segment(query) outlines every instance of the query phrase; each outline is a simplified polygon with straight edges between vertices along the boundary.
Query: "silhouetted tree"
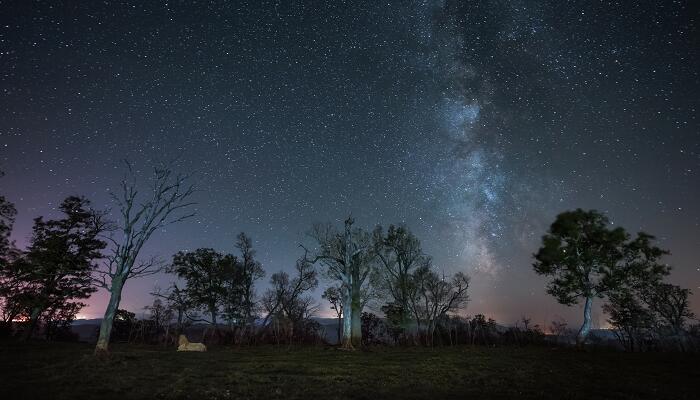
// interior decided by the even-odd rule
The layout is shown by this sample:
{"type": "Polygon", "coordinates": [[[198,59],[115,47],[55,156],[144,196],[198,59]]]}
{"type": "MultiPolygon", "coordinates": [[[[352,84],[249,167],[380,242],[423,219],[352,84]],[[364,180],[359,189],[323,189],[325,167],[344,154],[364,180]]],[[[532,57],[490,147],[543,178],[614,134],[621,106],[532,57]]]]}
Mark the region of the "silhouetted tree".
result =
{"type": "Polygon", "coordinates": [[[422,252],[420,241],[410,231],[407,227],[390,225],[385,234],[381,226],[377,226],[373,232],[372,237],[379,266],[379,280],[381,288],[391,296],[393,305],[392,311],[400,313],[397,323],[401,332],[405,332],[408,328],[411,319],[410,306],[411,281],[413,272],[428,262],[428,257],[422,252]]]}
{"type": "Polygon", "coordinates": [[[457,311],[465,305],[468,300],[467,291],[470,279],[466,274],[460,272],[448,279],[440,276],[427,265],[423,265],[415,271],[412,277],[412,282],[410,298],[410,308],[417,322],[420,329],[424,329],[427,336],[428,344],[433,344],[435,329],[439,320],[451,312],[457,311]]]}
{"type": "Polygon", "coordinates": [[[273,274],[270,279],[270,283],[271,287],[266,291],[263,297],[263,307],[267,313],[262,325],[265,326],[270,319],[276,315],[283,315],[288,318],[293,322],[297,322],[302,319],[307,318],[310,311],[310,304],[303,295],[309,291],[315,289],[318,283],[317,274],[312,264],[302,257],[295,264],[296,275],[291,280],[288,273],[281,271],[273,274]]]}
{"type": "Polygon", "coordinates": [[[348,349],[361,344],[361,314],[364,306],[363,299],[363,288],[371,271],[375,256],[370,234],[359,228],[353,229],[354,220],[350,217],[345,221],[343,232],[339,232],[330,224],[321,225],[321,224],[314,225],[310,235],[317,243],[316,252],[308,259],[313,263],[320,263],[328,277],[340,283],[344,297],[342,301],[343,307],[343,334],[342,347],[348,349]]]}
{"type": "Polygon", "coordinates": [[[182,175],[174,175],[169,168],[155,168],[151,187],[147,189],[145,195],[141,199],[130,165],[127,163],[129,177],[121,181],[121,192],[112,196],[117,203],[121,219],[117,224],[120,239],[109,237],[112,244],[112,252],[107,257],[105,268],[98,272],[97,284],[110,292],[110,298],[101,325],[95,352],[98,355],[107,353],[115,314],[120,304],[123,288],[127,280],[157,273],[162,269],[162,264],[153,259],[139,263],[139,254],[154,232],[168,225],[179,222],[194,215],[186,211],[194,204],[189,200],[194,191],[193,186],[186,184],[187,178],[182,175]]]}
{"type": "Polygon", "coordinates": [[[265,276],[265,272],[260,262],[255,259],[255,251],[253,250],[252,239],[242,232],[237,237],[236,248],[240,250],[241,256],[237,263],[237,276],[236,283],[240,288],[242,319],[246,327],[253,325],[257,316],[256,303],[255,283],[265,276]]]}
{"type": "Polygon", "coordinates": [[[553,277],[547,287],[547,292],[555,297],[563,305],[573,305],[584,299],[584,321],[577,335],[577,344],[582,346],[591,328],[591,312],[594,297],[603,297],[622,285],[641,276],[646,276],[648,280],[657,280],[668,273],[668,268],[657,261],[668,252],[651,245],[652,236],[640,232],[633,241],[622,227],[611,229],[607,217],[595,210],[587,211],[578,209],[559,214],[542,241],[543,245],[535,255],[534,270],[539,274],[553,277]]]}
{"type": "Polygon", "coordinates": [[[209,320],[200,319],[196,321],[208,322],[218,329],[218,316],[225,302],[231,298],[229,291],[238,289],[229,284],[235,273],[236,261],[234,256],[221,254],[210,248],[201,248],[191,252],[179,252],[174,255],[172,265],[167,269],[185,281],[185,295],[192,306],[203,310],[209,315],[209,320]]]}
{"type": "MultiPolygon", "coordinates": [[[[11,257],[11,252],[12,248],[10,240],[10,236],[17,212],[14,204],[7,200],[4,196],[0,194],[0,271],[9,261],[11,257]]],[[[0,170],[0,178],[5,174],[0,170]]]]}
{"type": "Polygon", "coordinates": [[[173,283],[167,291],[162,293],[158,287],[152,294],[154,297],[162,299],[166,301],[166,308],[171,311],[172,315],[175,317],[176,329],[176,336],[180,334],[183,330],[185,325],[191,320],[188,316],[193,308],[191,301],[186,297],[186,292],[173,283]]]}
{"type": "MultiPolygon", "coordinates": [[[[10,241],[10,237],[17,212],[14,204],[7,200],[4,196],[0,195],[0,310],[3,324],[2,331],[8,333],[11,331],[11,321],[21,313],[22,309],[20,297],[23,292],[22,288],[23,282],[16,280],[17,276],[11,268],[11,263],[17,258],[18,253],[14,246],[10,241]]],[[[0,178],[4,173],[0,170],[0,178]]]]}
{"type": "Polygon", "coordinates": [[[640,279],[630,285],[625,285],[608,294],[608,302],[602,307],[609,316],[608,321],[612,326],[619,340],[628,351],[644,350],[645,344],[650,344],[669,337],[679,344],[681,349],[684,345],[687,323],[694,318],[694,314],[690,311],[688,298],[691,291],[675,285],[657,281],[653,279],[649,282],[640,279]]]}
{"type": "Polygon", "coordinates": [[[22,257],[13,263],[12,268],[16,278],[24,283],[22,302],[29,315],[29,323],[25,331],[25,337],[31,336],[43,314],[49,320],[53,321],[55,315],[64,316],[77,313],[84,304],[73,300],[86,299],[96,290],[92,284],[92,273],[95,267],[95,261],[102,257],[100,252],[107,244],[98,238],[105,228],[102,214],[91,209],[89,201],[80,197],[71,196],[65,199],[58,208],[65,216],[61,219],[45,221],[41,216],[35,219],[30,245],[22,257]]]}
{"type": "Polygon", "coordinates": [[[118,309],[115,313],[113,324],[113,333],[110,337],[111,342],[128,342],[133,329],[137,321],[135,313],[122,309],[118,309]]]}
{"type": "Polygon", "coordinates": [[[340,343],[342,338],[342,319],[343,311],[342,300],[343,296],[341,291],[341,287],[337,286],[332,286],[327,288],[322,295],[322,298],[327,300],[330,304],[330,309],[334,311],[338,321],[337,328],[337,333],[338,343],[340,343]]]}

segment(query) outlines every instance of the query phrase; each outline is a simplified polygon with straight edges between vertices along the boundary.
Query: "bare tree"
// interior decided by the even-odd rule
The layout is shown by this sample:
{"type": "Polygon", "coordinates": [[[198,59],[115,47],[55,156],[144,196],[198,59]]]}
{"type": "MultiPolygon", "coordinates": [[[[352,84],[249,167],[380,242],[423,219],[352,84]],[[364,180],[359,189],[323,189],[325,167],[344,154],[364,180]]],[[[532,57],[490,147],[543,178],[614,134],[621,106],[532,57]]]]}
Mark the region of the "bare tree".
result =
{"type": "Polygon", "coordinates": [[[284,270],[273,274],[270,280],[271,287],[264,294],[261,301],[264,309],[267,313],[263,321],[263,329],[272,329],[278,342],[281,336],[286,336],[290,342],[296,332],[315,312],[317,308],[312,297],[302,295],[316,287],[318,282],[316,271],[308,261],[303,258],[296,262],[296,275],[292,280],[284,270]]]}
{"type": "Polygon", "coordinates": [[[168,225],[182,221],[195,215],[187,211],[194,203],[189,201],[195,188],[187,182],[187,176],[175,174],[167,167],[153,169],[152,186],[143,200],[139,197],[136,183],[130,166],[127,162],[129,177],[121,181],[121,193],[112,195],[120,210],[120,220],[117,231],[121,233],[120,238],[108,237],[112,244],[112,252],[106,258],[105,268],[99,271],[95,280],[97,284],[110,292],[110,298],[100,328],[99,338],[95,350],[95,355],[107,354],[115,314],[119,306],[124,285],[130,279],[151,275],[160,271],[164,265],[155,259],[139,262],[139,253],[154,232],[168,225]]]}
{"type": "Polygon", "coordinates": [[[314,263],[318,262],[323,266],[328,277],[339,282],[344,296],[342,301],[343,307],[343,335],[342,348],[351,349],[361,344],[361,315],[364,304],[362,297],[363,287],[372,269],[372,265],[375,255],[370,235],[365,230],[352,228],[354,221],[352,217],[348,217],[344,224],[344,232],[339,232],[329,224],[322,225],[318,224],[314,225],[310,235],[318,244],[314,255],[307,259],[314,263]]]}
{"type": "Polygon", "coordinates": [[[467,291],[470,279],[466,274],[459,272],[450,279],[441,277],[426,264],[418,269],[413,275],[413,281],[410,306],[418,325],[419,329],[424,329],[427,337],[428,344],[432,345],[436,326],[439,320],[451,312],[457,311],[465,305],[468,300],[467,291]]]}
{"type": "Polygon", "coordinates": [[[298,302],[302,300],[302,295],[310,290],[312,290],[318,285],[317,274],[312,264],[308,262],[305,258],[300,258],[296,264],[296,275],[291,281],[289,276],[286,272],[282,271],[273,274],[270,279],[271,288],[266,291],[262,299],[263,307],[267,313],[263,321],[263,326],[266,326],[269,320],[276,314],[281,313],[288,317],[291,317],[297,314],[298,302]]]}

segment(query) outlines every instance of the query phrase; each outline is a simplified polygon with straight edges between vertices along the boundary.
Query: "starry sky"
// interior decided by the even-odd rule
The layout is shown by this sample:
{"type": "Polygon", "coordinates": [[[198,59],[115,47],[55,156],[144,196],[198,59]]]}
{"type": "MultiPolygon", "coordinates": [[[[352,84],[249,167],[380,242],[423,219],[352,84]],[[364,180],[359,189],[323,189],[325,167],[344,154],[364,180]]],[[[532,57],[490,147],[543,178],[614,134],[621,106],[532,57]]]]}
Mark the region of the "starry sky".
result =
{"type": "MultiPolygon", "coordinates": [[[[143,254],[169,258],[175,251],[206,246],[231,252],[238,232],[251,234],[266,271],[292,270],[307,231],[314,222],[340,222],[351,212],[361,227],[404,222],[417,234],[439,271],[467,271],[472,277],[471,300],[466,314],[483,313],[509,324],[526,315],[543,325],[558,317],[580,322],[580,308],[563,308],[545,294],[545,280],[532,272],[532,253],[557,212],[580,207],[604,210],[616,226],[653,233],[672,254],[667,260],[676,267],[670,281],[693,289],[693,309],[700,312],[700,147],[697,9],[687,1],[367,1],[157,1],[109,2],[67,1],[0,1],[0,167],[7,175],[0,180],[0,191],[16,204],[19,212],[14,236],[20,246],[25,246],[34,216],[52,216],[61,200],[71,194],[86,195],[98,208],[112,207],[109,192],[116,189],[124,170],[121,160],[127,157],[145,177],[151,165],[175,159],[178,169],[196,174],[197,217],[157,233],[143,254]]],[[[166,287],[173,278],[161,275],[127,283],[122,307],[138,311],[149,302],[148,292],[156,285],[166,287]]],[[[99,292],[80,316],[97,317],[103,312],[106,294],[99,292]]],[[[597,310],[593,319],[602,326],[606,316],[597,310]]]]}

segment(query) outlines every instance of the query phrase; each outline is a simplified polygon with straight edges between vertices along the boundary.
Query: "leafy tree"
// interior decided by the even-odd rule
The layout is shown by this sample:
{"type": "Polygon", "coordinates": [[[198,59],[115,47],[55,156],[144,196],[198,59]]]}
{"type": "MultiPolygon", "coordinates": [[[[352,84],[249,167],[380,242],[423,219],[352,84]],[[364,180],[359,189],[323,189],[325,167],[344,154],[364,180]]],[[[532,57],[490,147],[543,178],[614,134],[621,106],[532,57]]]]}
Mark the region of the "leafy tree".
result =
{"type": "Polygon", "coordinates": [[[656,317],[657,324],[663,329],[667,330],[670,335],[677,335],[683,333],[686,329],[688,321],[694,319],[695,315],[690,309],[689,298],[691,294],[690,290],[679,286],[667,283],[656,283],[642,290],[641,295],[642,300],[647,304],[650,310],[656,317]]]}
{"type": "Polygon", "coordinates": [[[608,294],[608,302],[604,304],[603,309],[609,316],[609,321],[618,340],[628,351],[634,351],[640,349],[645,341],[649,339],[653,328],[654,320],[653,314],[629,291],[620,291],[608,294]]]}
{"type": "Polygon", "coordinates": [[[612,325],[619,340],[628,351],[644,350],[644,344],[667,337],[679,341],[682,347],[688,322],[694,318],[694,314],[690,311],[688,298],[690,294],[690,290],[682,288],[676,285],[654,281],[648,282],[636,282],[632,285],[624,285],[608,295],[608,302],[603,306],[604,310],[609,316],[608,322],[612,325]]]}
{"type": "Polygon", "coordinates": [[[363,344],[367,345],[378,344],[382,342],[383,327],[384,327],[382,322],[375,314],[367,312],[363,312],[361,317],[362,327],[362,336],[363,344]]]}
{"type": "Polygon", "coordinates": [[[329,224],[322,225],[318,224],[314,226],[310,234],[317,244],[314,254],[307,259],[312,263],[320,263],[328,277],[340,284],[344,296],[342,300],[343,310],[343,333],[342,348],[351,349],[361,344],[361,314],[364,306],[363,297],[363,291],[367,294],[366,287],[367,279],[371,271],[375,256],[374,248],[372,244],[371,236],[364,230],[357,228],[353,229],[354,219],[350,217],[344,222],[344,229],[341,233],[329,224]]]}
{"type": "Polygon", "coordinates": [[[381,310],[385,315],[387,323],[387,331],[395,343],[398,342],[400,337],[405,334],[404,322],[405,320],[406,310],[401,306],[393,302],[389,302],[382,306],[381,310]]]}
{"type": "Polygon", "coordinates": [[[98,340],[95,349],[95,355],[107,355],[115,315],[121,301],[123,287],[128,280],[157,273],[162,269],[162,264],[153,259],[146,261],[140,261],[140,253],[152,234],[166,226],[182,221],[194,215],[187,210],[195,204],[189,201],[194,191],[194,186],[187,184],[187,177],[182,175],[174,175],[169,168],[155,168],[151,187],[145,190],[145,196],[140,196],[131,167],[127,162],[129,177],[122,180],[120,193],[112,195],[119,208],[120,220],[117,225],[120,238],[109,237],[112,246],[111,253],[106,256],[107,262],[103,269],[97,272],[96,284],[110,292],[110,298],[101,323],[98,340]]]}
{"type": "Polygon", "coordinates": [[[180,278],[185,280],[184,292],[191,305],[204,311],[209,315],[209,320],[200,320],[210,323],[218,328],[218,317],[221,309],[226,301],[232,297],[229,292],[232,288],[229,283],[234,276],[236,261],[234,256],[221,254],[210,248],[201,248],[191,252],[179,252],[174,255],[172,264],[169,268],[170,272],[175,273],[180,278]]]}
{"type": "Polygon", "coordinates": [[[411,278],[414,271],[430,260],[422,251],[420,241],[410,231],[407,227],[390,225],[385,234],[381,226],[377,226],[373,232],[372,237],[379,266],[379,276],[380,286],[391,296],[393,305],[392,311],[399,312],[397,326],[402,333],[407,330],[411,320],[410,307],[411,278]]]}
{"type": "MultiPolygon", "coordinates": [[[[10,240],[10,236],[14,223],[17,212],[15,206],[2,195],[0,195],[0,270],[8,263],[11,257],[11,252],[12,248],[10,240]]],[[[4,175],[2,171],[0,171],[0,178],[4,175]]]]}
{"type": "Polygon", "coordinates": [[[578,209],[559,214],[542,241],[542,246],[534,256],[536,261],[533,266],[536,273],[552,278],[547,287],[547,292],[555,297],[561,304],[568,305],[576,304],[581,300],[585,301],[583,323],[577,335],[577,344],[582,346],[591,328],[591,313],[594,297],[602,298],[627,282],[631,282],[636,279],[657,280],[668,273],[668,267],[659,263],[659,259],[668,252],[652,245],[653,236],[640,232],[634,240],[622,227],[611,228],[608,218],[595,210],[586,211],[578,209]]]}
{"type": "MultiPolygon", "coordinates": [[[[17,280],[10,267],[12,262],[19,255],[10,240],[10,237],[17,212],[14,204],[7,200],[4,196],[0,195],[0,309],[2,313],[2,321],[9,329],[11,322],[21,311],[21,304],[18,300],[23,292],[21,282],[17,280]]],[[[4,173],[0,170],[0,178],[4,173]]]]}
{"type": "Polygon", "coordinates": [[[92,273],[96,266],[95,261],[102,257],[101,252],[107,244],[98,237],[105,230],[101,214],[91,209],[89,201],[80,197],[70,196],[58,208],[65,215],[62,219],[45,221],[41,216],[35,219],[30,246],[23,256],[15,262],[12,268],[17,279],[25,284],[23,288],[23,301],[30,320],[24,336],[30,337],[42,315],[46,313],[47,319],[52,320],[54,315],[75,315],[85,304],[73,300],[86,299],[96,290],[92,284],[92,273]]]}
{"type": "Polygon", "coordinates": [[[113,335],[109,336],[112,342],[128,342],[130,338],[133,329],[137,322],[135,313],[129,311],[124,309],[118,309],[115,313],[113,328],[114,328],[113,335]]]}

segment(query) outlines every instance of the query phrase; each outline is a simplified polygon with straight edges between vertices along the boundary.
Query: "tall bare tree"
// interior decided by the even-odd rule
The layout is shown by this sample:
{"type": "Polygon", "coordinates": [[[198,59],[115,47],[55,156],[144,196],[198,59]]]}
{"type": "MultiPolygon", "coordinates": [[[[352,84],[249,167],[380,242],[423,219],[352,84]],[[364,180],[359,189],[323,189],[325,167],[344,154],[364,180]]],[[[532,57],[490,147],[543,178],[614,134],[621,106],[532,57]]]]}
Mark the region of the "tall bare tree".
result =
{"type": "Polygon", "coordinates": [[[106,258],[104,269],[100,270],[96,278],[96,283],[110,292],[110,298],[100,328],[99,338],[95,350],[96,355],[107,354],[115,314],[119,306],[124,285],[130,279],[154,274],[162,269],[163,264],[154,259],[143,262],[139,261],[139,254],[154,232],[168,225],[182,221],[194,215],[189,209],[195,204],[190,200],[194,190],[193,185],[187,183],[187,176],[175,174],[167,167],[155,168],[151,186],[144,196],[140,196],[131,167],[127,162],[128,176],[120,183],[121,193],[112,195],[120,210],[120,218],[116,231],[120,233],[118,238],[110,236],[112,251],[106,258]]]}
{"type": "Polygon", "coordinates": [[[330,224],[315,224],[310,235],[317,243],[315,254],[308,259],[313,263],[318,262],[323,266],[328,277],[339,282],[341,286],[343,295],[343,333],[342,348],[351,349],[361,344],[362,335],[361,326],[361,315],[364,304],[363,299],[363,287],[372,269],[372,265],[375,255],[370,234],[359,228],[353,229],[354,220],[350,216],[345,222],[343,231],[339,232],[330,224]]]}

